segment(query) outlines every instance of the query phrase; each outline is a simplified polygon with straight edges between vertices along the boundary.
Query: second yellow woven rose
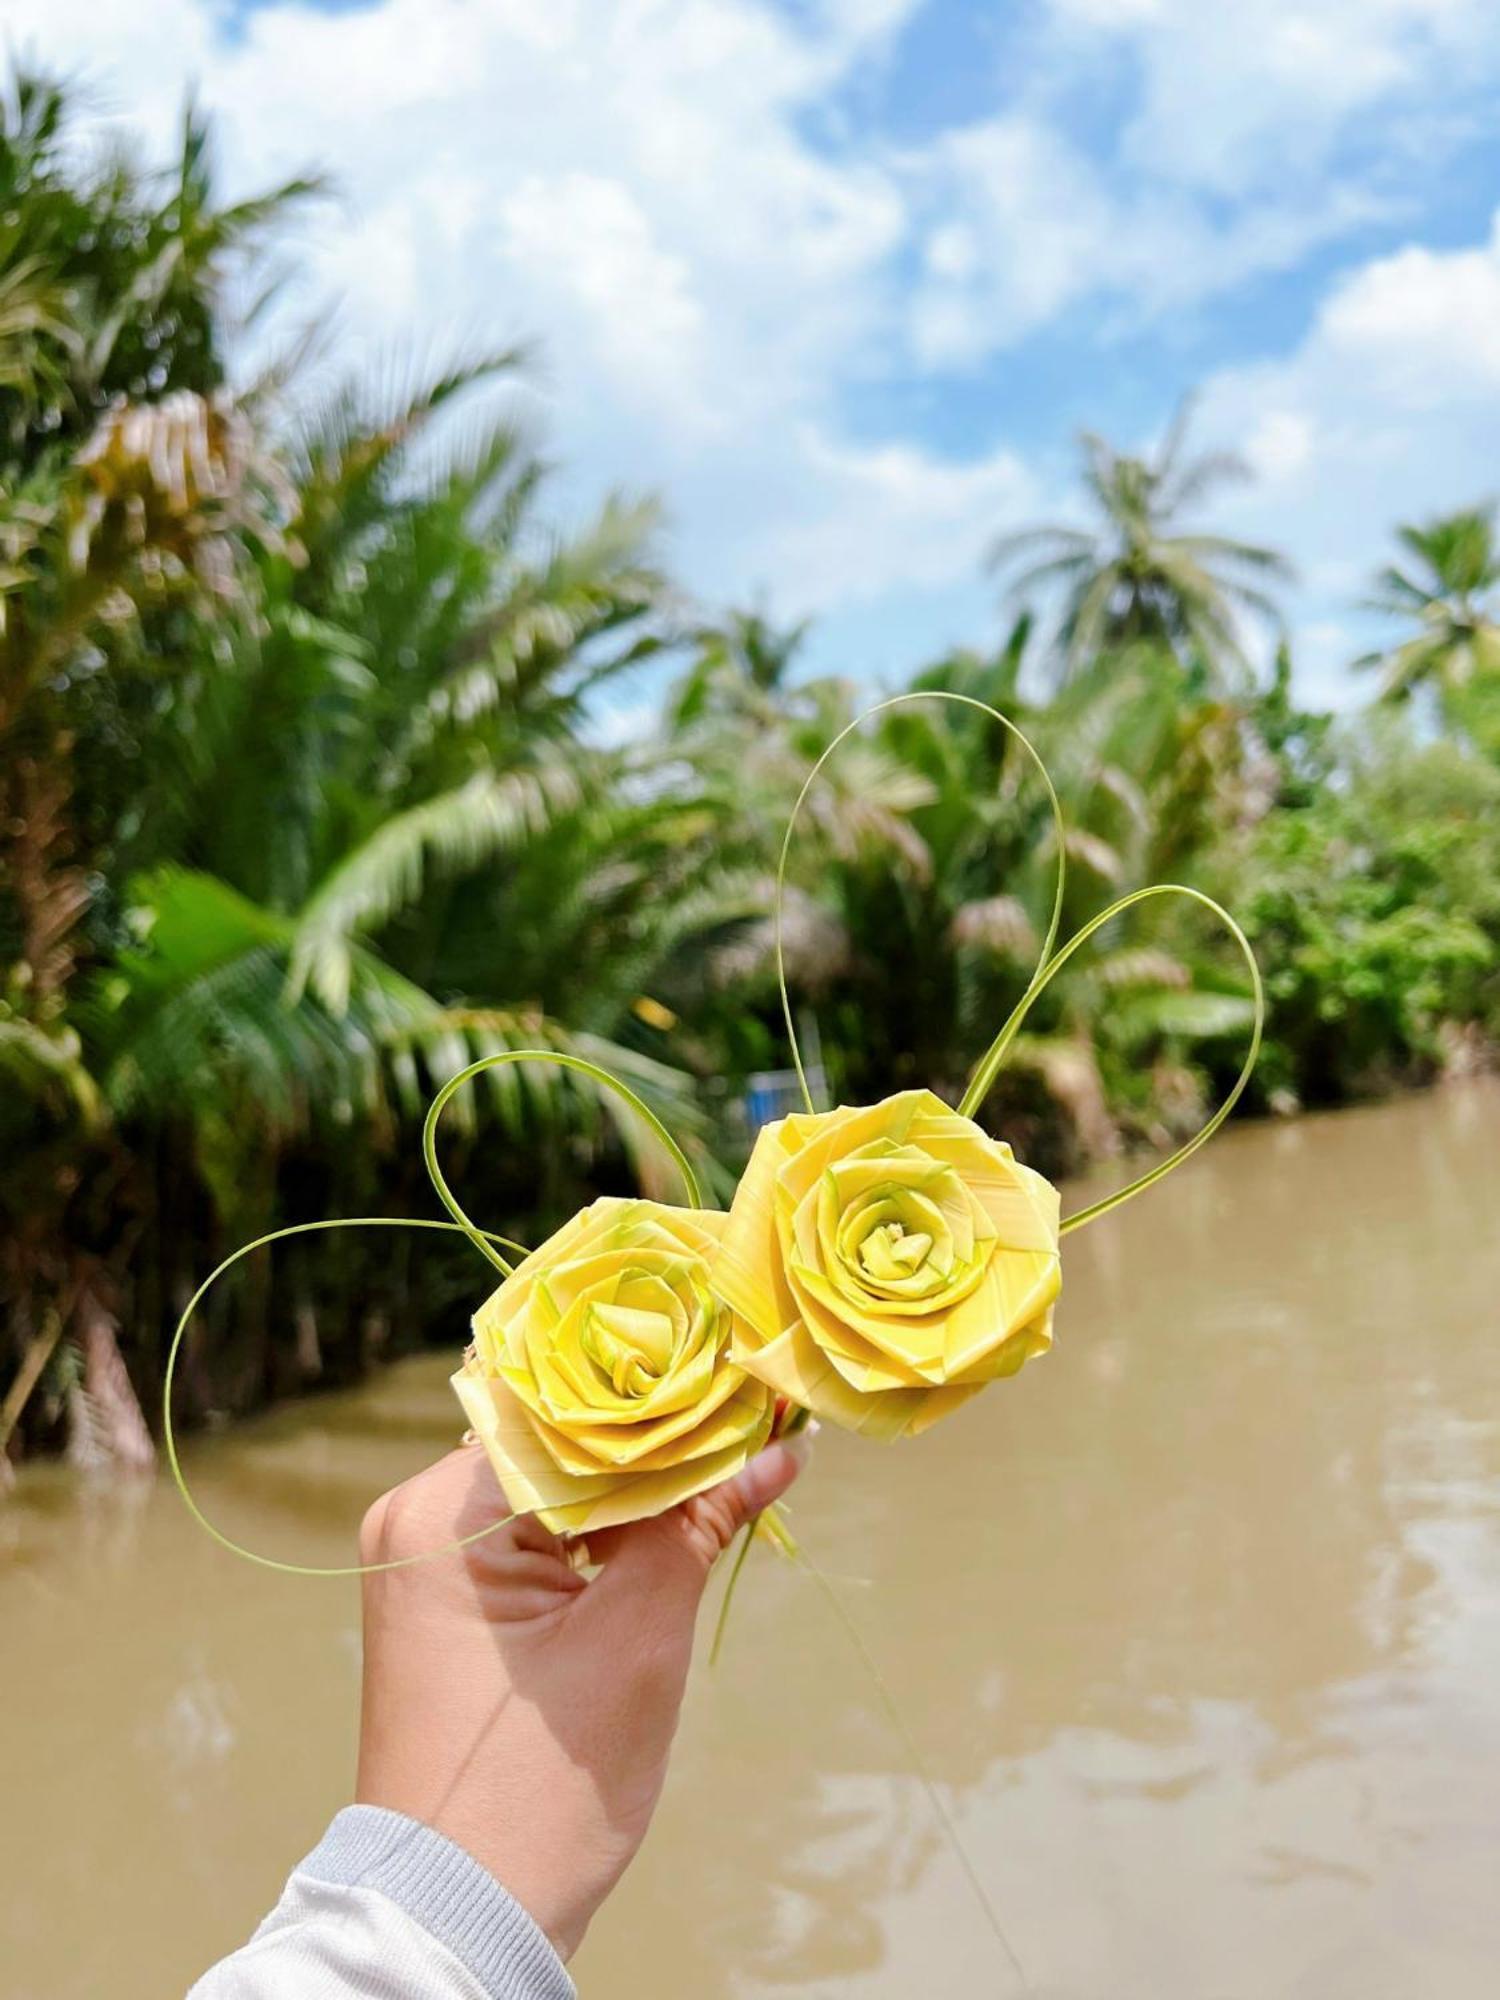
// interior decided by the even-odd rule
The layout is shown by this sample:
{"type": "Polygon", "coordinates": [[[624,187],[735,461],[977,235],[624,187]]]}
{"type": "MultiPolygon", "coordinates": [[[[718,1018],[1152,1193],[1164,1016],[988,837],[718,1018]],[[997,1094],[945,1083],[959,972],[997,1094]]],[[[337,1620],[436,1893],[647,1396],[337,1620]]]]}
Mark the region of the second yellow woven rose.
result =
{"type": "Polygon", "coordinates": [[[1014,1159],[1010,1149],[928,1092],[914,1090],[871,1107],[789,1117],[761,1130],[711,1267],[714,1291],[737,1315],[732,1359],[766,1385],[817,1415],[862,1433],[889,1438],[920,1431],[995,1378],[1012,1373],[1051,1345],[1052,1309],[1060,1289],[1059,1197],[1049,1182],[1014,1159]]]}

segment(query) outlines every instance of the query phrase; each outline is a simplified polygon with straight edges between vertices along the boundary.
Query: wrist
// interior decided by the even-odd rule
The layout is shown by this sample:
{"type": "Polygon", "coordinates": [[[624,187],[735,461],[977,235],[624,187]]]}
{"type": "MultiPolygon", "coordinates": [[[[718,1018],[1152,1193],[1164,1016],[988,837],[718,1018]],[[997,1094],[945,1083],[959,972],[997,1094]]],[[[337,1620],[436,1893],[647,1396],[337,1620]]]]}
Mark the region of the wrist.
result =
{"type": "Polygon", "coordinates": [[[462,1788],[435,1795],[432,1786],[384,1783],[362,1768],[356,1791],[357,1808],[376,1810],[431,1832],[467,1858],[525,1913],[564,1964],[575,1954],[601,1896],[585,1902],[579,1895],[579,1884],[592,1876],[578,1845],[552,1833],[546,1814],[518,1813],[513,1803],[489,1796],[467,1797],[462,1788]]]}
{"type": "Polygon", "coordinates": [[[461,1809],[438,1811],[428,1822],[443,1837],[472,1858],[522,1908],[547,1939],[564,1964],[576,1954],[602,1895],[584,1900],[578,1888],[594,1874],[578,1846],[552,1836],[533,1814],[522,1838],[511,1832],[518,1822],[515,1814],[498,1815],[461,1809]]]}
{"type": "Polygon", "coordinates": [[[297,1871],[317,1881],[377,1890],[460,1960],[491,2000],[577,2000],[556,1945],[528,1909],[470,1850],[443,1831],[387,1806],[361,1802],[337,1814],[323,1839],[297,1871]]]}

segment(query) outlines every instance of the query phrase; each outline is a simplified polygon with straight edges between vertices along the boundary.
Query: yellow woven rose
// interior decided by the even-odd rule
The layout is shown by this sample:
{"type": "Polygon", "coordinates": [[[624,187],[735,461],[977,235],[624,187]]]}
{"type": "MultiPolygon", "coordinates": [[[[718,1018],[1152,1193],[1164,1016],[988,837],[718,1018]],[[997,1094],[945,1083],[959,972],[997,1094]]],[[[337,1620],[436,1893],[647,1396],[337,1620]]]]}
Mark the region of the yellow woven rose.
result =
{"type": "Polygon", "coordinates": [[[1044,1178],[1015,1160],[1010,1149],[928,1092],[912,1090],[867,1108],[788,1117],[761,1130],[713,1264],[713,1288],[737,1316],[733,1358],[762,1382],[815,1415],[884,1439],[919,1432],[998,1376],[1009,1375],[1051,1344],[1052,1310],[1060,1289],[1059,1195],[1044,1178]]]}
{"type": "Polygon", "coordinates": [[[730,1219],[724,1214],[671,1208],[648,1201],[604,1198],[582,1211],[521,1263],[474,1315],[474,1344],[452,1384],[515,1509],[534,1513],[555,1533],[576,1533],[652,1516],[734,1474],[768,1440],[775,1406],[771,1391],[730,1361],[735,1316],[708,1289],[708,1261],[730,1219]]]}

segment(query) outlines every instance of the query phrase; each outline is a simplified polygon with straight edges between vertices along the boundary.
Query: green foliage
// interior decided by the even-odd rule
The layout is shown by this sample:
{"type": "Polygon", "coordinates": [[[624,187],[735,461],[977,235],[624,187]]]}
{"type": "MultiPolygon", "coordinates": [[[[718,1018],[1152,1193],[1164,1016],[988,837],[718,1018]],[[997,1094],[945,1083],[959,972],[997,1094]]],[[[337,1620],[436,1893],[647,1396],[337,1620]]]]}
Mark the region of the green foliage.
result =
{"type": "MultiPolygon", "coordinates": [[[[405,1140],[433,1088],[475,1055],[534,1045],[610,1062],[701,1157],[707,1128],[686,1077],[641,1046],[614,1046],[637,992],[614,987],[573,1005],[589,957],[642,970],[651,953],[633,914],[663,878],[652,853],[680,802],[624,793],[619,764],[581,739],[587,691],[656,648],[665,585],[649,555],[652,509],[616,498],[570,537],[536,523],[541,466],[500,402],[517,355],[473,356],[425,379],[337,387],[321,406],[236,405],[225,387],[228,287],[254,292],[259,237],[311,184],[216,208],[204,128],[189,114],[173,169],[157,176],[122,154],[91,162],[72,139],[62,90],[22,76],[0,114],[0,680],[0,1062],[10,1086],[0,1106],[0,1198],[24,1218],[0,1268],[7,1356],[39,1320],[88,1298],[119,1318],[126,1361],[143,1384],[158,1366],[164,1311],[207,1248],[301,1203],[352,1209],[421,1199],[403,1184],[405,1140]],[[520,951],[509,940],[516,902],[536,915],[520,951]],[[634,840],[633,893],[619,880],[623,844],[634,840]],[[587,941],[576,904],[592,880],[587,941]]],[[[532,1223],[571,1205],[594,1176],[671,1190],[659,1145],[585,1076],[540,1069],[459,1099],[453,1144],[469,1156],[475,1208],[532,1223]]],[[[262,1286],[249,1283],[214,1333],[222,1360],[197,1367],[197,1401],[253,1402],[286,1376],[262,1286]]],[[[46,1436],[58,1400],[44,1390],[28,1423],[46,1436]]],[[[406,1297],[401,1314],[420,1335],[425,1312],[406,1297]]]]}
{"type": "MultiPolygon", "coordinates": [[[[432,1092],[477,1056],[532,1046],[587,1057],[624,1077],[723,1194],[743,1153],[746,1077],[786,1062],[769,905],[782,833],[810,766],[876,691],[797,673],[804,626],[685,608],[654,555],[655,508],[615,494],[568,535],[547,525],[545,470],[513,411],[522,353],[468,354],[426,375],[337,383],[313,399],[280,364],[249,398],[229,393],[230,297],[267,295],[261,247],[308,181],[217,206],[206,129],[190,113],[169,170],[79,151],[57,86],[22,76],[0,112],[0,1204],[17,1222],[0,1247],[0,1381],[62,1334],[16,1436],[25,1448],[59,1442],[86,1366],[73,1332],[113,1324],[133,1381],[151,1402],[171,1321],[206,1260],[277,1223],[340,1214],[433,1212],[414,1142],[432,1092]],[[625,742],[601,739],[597,690],[618,680],[643,719],[625,742]]],[[[1500,1036],[1500,676],[1490,619],[1498,562],[1484,511],[1401,532],[1408,567],[1384,573],[1383,601],[1419,627],[1390,657],[1389,689],[1436,688],[1436,734],[1406,734],[1383,709],[1344,727],[1297,707],[1286,648],[1261,686],[1240,653],[1239,614],[1270,615],[1281,558],[1182,524],[1235,461],[1185,458],[1182,416],[1155,457],[1086,441],[1085,478],[1101,532],[1041,529],[1005,545],[1017,591],[1062,586],[1061,640],[1046,653],[1026,612],[995,652],[954,652],[909,683],[995,705],[1032,736],[1054,777],[1066,820],[1065,937],[1123,892],[1170,878],[1213,891],[1242,917],[1262,957],[1272,1009],[1258,1102],[1329,1102],[1484,1058],[1500,1036]]],[[[831,1091],[853,1101],[919,1083],[954,1097],[1026,984],[1047,930],[1058,856],[1043,788],[1011,737],[972,708],[938,703],[891,708],[849,737],[806,798],[790,866],[783,951],[795,1007],[818,1018],[831,1091]]],[[[1160,899],[1111,924],[1039,1000],[982,1115],[1047,1170],[1185,1136],[1238,1067],[1252,1003],[1233,953],[1194,910],[1160,899]]],[[[272,1278],[257,1259],[214,1302],[183,1371],[184,1419],[353,1374],[403,1342],[458,1337],[476,1274],[446,1254],[324,1240],[289,1245],[272,1278]]],[[[471,1214],[531,1241],[595,1190],[677,1191],[671,1164],[637,1116],[579,1072],[510,1065],[456,1096],[443,1159],[471,1214]]]]}
{"type": "Polygon", "coordinates": [[[1470,1022],[1493,1034],[1500,1030],[1500,770],[1445,743],[1421,748],[1380,731],[1349,745],[1341,780],[1298,809],[1273,812],[1258,826],[1237,856],[1230,896],[1266,968],[1272,1022],[1261,1064],[1261,1089],[1289,1091],[1302,1101],[1329,1102],[1430,1075],[1444,1059],[1443,1029],[1470,1022]]]}
{"type": "Polygon", "coordinates": [[[250,243],[282,218],[290,204],[317,191],[315,182],[301,178],[234,206],[215,205],[208,130],[191,107],[183,116],[176,157],[165,171],[149,171],[123,147],[80,162],[67,91],[56,81],[22,71],[0,99],[0,447],[0,485],[84,444],[101,416],[120,399],[156,400],[175,389],[209,396],[223,383],[227,326],[219,305],[222,280],[250,243]]]}

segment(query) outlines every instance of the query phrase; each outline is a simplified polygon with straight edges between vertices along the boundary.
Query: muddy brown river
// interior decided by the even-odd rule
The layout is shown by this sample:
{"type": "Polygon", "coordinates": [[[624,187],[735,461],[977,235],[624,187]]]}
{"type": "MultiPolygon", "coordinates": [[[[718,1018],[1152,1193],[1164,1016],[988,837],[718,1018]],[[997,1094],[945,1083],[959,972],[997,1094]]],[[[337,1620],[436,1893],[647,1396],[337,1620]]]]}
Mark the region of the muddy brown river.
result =
{"type": "MultiPolygon", "coordinates": [[[[1500,1084],[1477,1084],[1366,1111],[1233,1130],[1169,1185],[1069,1241],[1057,1350],[923,1439],[889,1450],[826,1433],[797,1495],[796,1528],[856,1619],[1027,1972],[1024,1989],[1005,1965],[893,1728],[817,1588],[778,1556],[755,1552],[721,1666],[698,1671],[670,1788],[652,1838],[574,1966],[585,2000],[767,2000],[790,1993],[890,2000],[1028,1992],[1054,2000],[1494,2000],[1500,1969],[1500,1084]]],[[[358,1664],[355,1585],[283,1578],[239,1564],[203,1537],[165,1487],[87,1491],[48,1467],[0,1504],[0,1995],[5,2000],[164,2000],[246,1934],[350,1787],[358,1664]]],[[[457,1437],[442,1357],[403,1366],[359,1393],[308,1403],[193,1448],[190,1461],[209,1514],[264,1550],[316,1563],[345,1560],[362,1505],[457,1437]]]]}

